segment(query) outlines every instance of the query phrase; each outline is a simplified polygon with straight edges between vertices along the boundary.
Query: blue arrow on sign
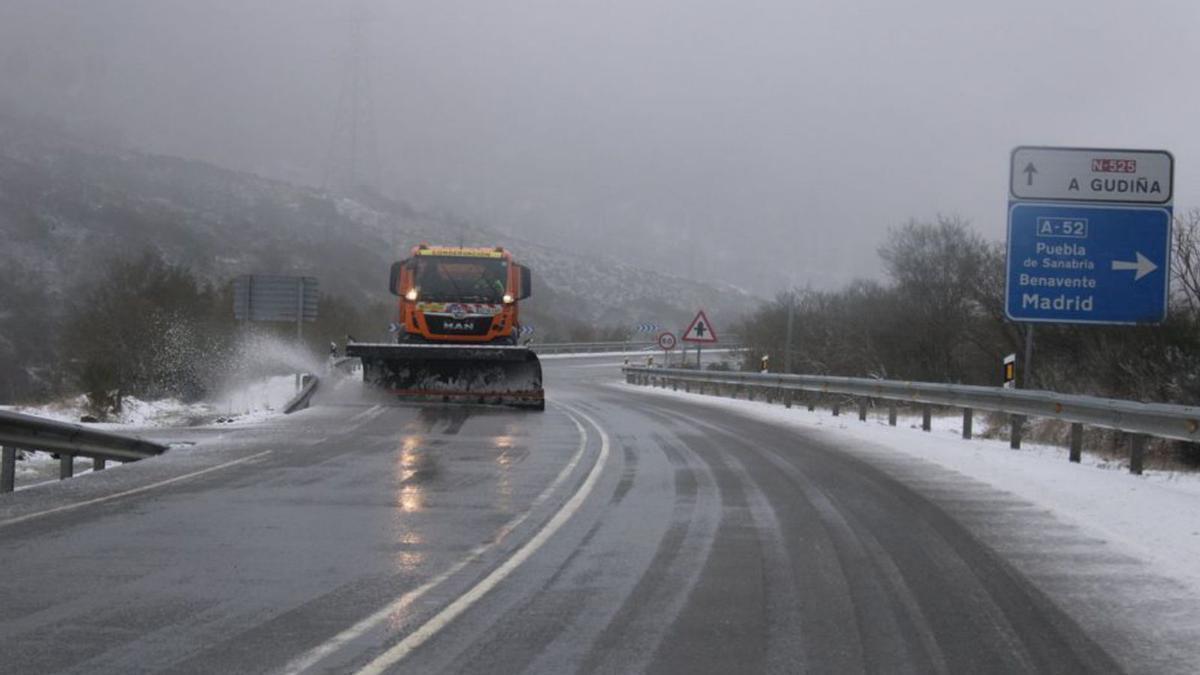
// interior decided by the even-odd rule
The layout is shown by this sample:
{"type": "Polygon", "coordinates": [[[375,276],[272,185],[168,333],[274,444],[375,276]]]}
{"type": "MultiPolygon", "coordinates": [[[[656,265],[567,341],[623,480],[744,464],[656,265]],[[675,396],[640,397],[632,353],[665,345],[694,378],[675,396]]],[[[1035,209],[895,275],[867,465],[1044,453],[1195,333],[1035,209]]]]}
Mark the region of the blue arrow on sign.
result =
{"type": "Polygon", "coordinates": [[[1170,264],[1171,212],[1169,208],[1131,206],[1070,205],[1033,202],[1010,203],[1009,218],[1006,300],[1006,314],[1011,320],[1029,322],[1100,323],[1132,324],[1161,322],[1167,314],[1170,264]]]}

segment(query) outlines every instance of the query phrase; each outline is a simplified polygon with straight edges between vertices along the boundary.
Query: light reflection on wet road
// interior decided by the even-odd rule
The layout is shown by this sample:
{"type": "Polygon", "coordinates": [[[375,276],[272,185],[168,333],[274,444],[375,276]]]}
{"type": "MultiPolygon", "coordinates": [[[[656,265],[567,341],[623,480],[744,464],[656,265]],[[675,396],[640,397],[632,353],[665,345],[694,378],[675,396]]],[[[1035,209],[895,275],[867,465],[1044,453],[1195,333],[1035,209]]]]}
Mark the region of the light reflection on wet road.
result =
{"type": "Polygon", "coordinates": [[[195,449],[0,500],[0,521],[271,450],[259,460],[76,512],[0,527],[0,670],[7,672],[280,672],[289,666],[316,672],[352,672],[418,630],[428,631],[422,644],[394,667],[403,672],[1084,672],[1190,672],[1195,634],[1153,631],[1121,616],[1156,612],[1179,617],[1187,601],[1126,598],[1113,582],[1062,574],[1083,559],[1101,569],[1111,553],[1059,523],[1023,525],[1019,502],[923,470],[922,484],[974,500],[970,514],[921,493],[908,465],[847,450],[821,434],[774,428],[710,408],[605,388],[616,372],[587,359],[546,362],[549,400],[577,408],[606,429],[614,444],[588,497],[555,534],[451,622],[432,621],[529,543],[575,493],[599,456],[596,435],[581,448],[579,421],[558,405],[541,414],[502,409],[401,405],[352,385],[329,386],[313,409],[254,428],[186,431],[195,449]],[[1043,552],[1034,562],[1007,556],[1008,547],[1043,552]],[[1055,532],[1055,547],[1041,544],[1047,530],[1055,532]]]}

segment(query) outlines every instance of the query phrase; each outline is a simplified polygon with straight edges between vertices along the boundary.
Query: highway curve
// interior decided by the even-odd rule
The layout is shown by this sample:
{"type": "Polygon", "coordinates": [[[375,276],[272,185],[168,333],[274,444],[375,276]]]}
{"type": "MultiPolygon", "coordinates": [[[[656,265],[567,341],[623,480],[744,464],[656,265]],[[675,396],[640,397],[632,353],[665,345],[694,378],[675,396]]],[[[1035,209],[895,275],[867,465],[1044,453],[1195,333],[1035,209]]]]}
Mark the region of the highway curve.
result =
{"type": "Polygon", "coordinates": [[[157,432],[179,445],[163,457],[0,498],[0,671],[8,673],[281,672],[677,672],[952,673],[985,672],[1192,672],[1196,624],[1164,626],[1152,617],[1188,617],[1184,601],[1100,542],[1003,493],[875,448],[850,447],[832,432],[787,430],[698,403],[620,388],[613,358],[547,360],[549,406],[546,412],[398,404],[352,383],[327,384],[314,408],[260,425],[157,432]]]}

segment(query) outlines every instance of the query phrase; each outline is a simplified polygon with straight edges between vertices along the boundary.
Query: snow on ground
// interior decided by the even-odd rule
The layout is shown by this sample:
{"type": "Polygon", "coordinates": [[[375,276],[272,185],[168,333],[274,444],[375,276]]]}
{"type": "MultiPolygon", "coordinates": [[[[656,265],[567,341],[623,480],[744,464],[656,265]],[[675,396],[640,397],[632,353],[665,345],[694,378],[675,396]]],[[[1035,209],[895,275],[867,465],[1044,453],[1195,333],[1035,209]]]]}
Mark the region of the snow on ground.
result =
{"type": "MultiPolygon", "coordinates": [[[[124,400],[122,413],[103,423],[87,423],[88,428],[137,434],[137,429],[204,425],[216,422],[231,425],[257,423],[281,414],[284,406],[296,392],[295,375],[279,375],[251,380],[229,387],[212,401],[187,403],[171,398],[145,402],[133,396],[124,400]]],[[[16,468],[17,489],[24,489],[47,482],[53,482],[58,470],[58,460],[47,452],[24,452],[16,468]]],[[[79,423],[82,416],[88,414],[86,396],[36,406],[0,406],[0,409],[71,423],[79,423]]],[[[91,459],[78,457],[75,464],[75,476],[91,472],[91,459]]]]}
{"type": "Polygon", "coordinates": [[[1139,477],[1128,473],[1122,465],[1085,453],[1082,465],[1068,462],[1065,448],[1025,443],[1019,451],[1010,449],[1007,440],[961,439],[961,416],[934,416],[932,432],[921,431],[919,417],[901,418],[896,429],[887,425],[886,415],[873,414],[861,423],[853,409],[836,418],[827,410],[808,411],[801,405],[788,410],[782,406],[617,383],[611,386],[722,407],[763,421],[808,430],[825,430],[842,440],[850,437],[933,463],[1036,504],[1052,512],[1058,518],[1093,533],[1119,547],[1125,553],[1152,565],[1156,571],[1200,591],[1200,490],[1200,475],[1152,470],[1139,477]]]}
{"type": "MultiPolygon", "coordinates": [[[[201,417],[212,413],[211,406],[205,403],[187,403],[171,398],[152,401],[144,401],[135,397],[127,397],[123,402],[123,410],[102,424],[91,424],[96,428],[120,428],[124,426],[150,427],[177,426],[186,423],[189,419],[201,417]]],[[[70,399],[37,406],[0,406],[0,409],[66,422],[79,423],[82,417],[88,414],[86,397],[81,395],[70,399]]]]}
{"type": "MultiPolygon", "coordinates": [[[[186,403],[174,398],[146,401],[131,396],[124,399],[122,411],[102,423],[88,423],[90,428],[118,431],[133,428],[191,426],[212,422],[218,418],[237,422],[258,421],[281,413],[283,407],[296,392],[295,375],[280,375],[249,381],[229,388],[211,401],[186,403]]],[[[0,406],[0,409],[64,422],[77,423],[88,413],[86,397],[82,396],[38,406],[0,406]]]]}

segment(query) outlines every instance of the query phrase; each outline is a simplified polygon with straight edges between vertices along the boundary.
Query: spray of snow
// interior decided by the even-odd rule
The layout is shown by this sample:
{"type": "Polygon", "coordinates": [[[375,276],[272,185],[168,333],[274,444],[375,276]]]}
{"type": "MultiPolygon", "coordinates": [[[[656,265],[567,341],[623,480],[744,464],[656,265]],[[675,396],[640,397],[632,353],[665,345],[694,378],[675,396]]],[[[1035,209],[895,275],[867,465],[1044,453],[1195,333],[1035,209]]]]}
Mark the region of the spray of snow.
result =
{"type": "Polygon", "coordinates": [[[261,333],[249,333],[240,340],[227,360],[227,370],[223,381],[214,389],[215,393],[210,403],[219,412],[229,416],[250,416],[255,419],[278,412],[296,391],[298,373],[323,373],[326,366],[311,352],[299,346],[293,341],[261,333]]]}
{"type": "MultiPolygon", "coordinates": [[[[223,360],[224,364],[213,394],[203,401],[185,402],[173,397],[145,400],[130,396],[124,397],[121,411],[114,413],[94,428],[125,429],[136,427],[167,427],[190,426],[218,421],[256,421],[281,413],[283,406],[296,392],[296,375],[302,373],[323,373],[326,367],[311,353],[290,341],[267,335],[250,333],[246,335],[223,360]]],[[[77,424],[90,411],[86,396],[81,395],[39,406],[0,406],[1,409],[77,424]]],[[[189,363],[198,358],[223,358],[218,354],[186,355],[181,352],[172,352],[189,363]]]]}

